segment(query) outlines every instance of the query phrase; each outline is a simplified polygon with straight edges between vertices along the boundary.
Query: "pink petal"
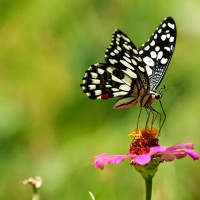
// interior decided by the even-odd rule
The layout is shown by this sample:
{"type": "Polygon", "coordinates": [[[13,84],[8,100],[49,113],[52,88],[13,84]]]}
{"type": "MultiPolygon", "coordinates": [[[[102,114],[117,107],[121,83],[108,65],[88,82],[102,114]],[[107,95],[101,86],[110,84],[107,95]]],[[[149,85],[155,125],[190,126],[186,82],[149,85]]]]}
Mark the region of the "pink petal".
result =
{"type": "Polygon", "coordinates": [[[162,159],[164,159],[166,161],[173,161],[175,158],[179,159],[183,158],[188,155],[195,160],[199,159],[199,157],[197,153],[193,150],[194,148],[194,147],[193,143],[181,143],[183,144],[179,144],[166,149],[167,150],[161,153],[162,155],[162,159]]]}
{"type": "Polygon", "coordinates": [[[113,164],[117,164],[121,162],[125,159],[128,158],[133,157],[134,156],[129,154],[121,155],[113,155],[105,153],[97,155],[96,155],[93,160],[93,163],[95,167],[102,169],[104,169],[105,166],[111,163],[113,164]]]}
{"type": "Polygon", "coordinates": [[[163,156],[162,154],[162,159],[166,161],[173,161],[175,159],[175,155],[173,154],[164,154],[163,156]]]}
{"type": "Polygon", "coordinates": [[[133,161],[138,164],[143,165],[144,165],[150,162],[151,161],[151,157],[149,153],[147,154],[141,155],[134,158],[133,161]]]}
{"type": "Polygon", "coordinates": [[[150,150],[150,152],[146,154],[137,156],[133,159],[134,162],[140,164],[140,165],[144,165],[150,162],[151,160],[151,158],[154,154],[163,152],[164,151],[167,149],[165,146],[154,146],[156,147],[151,147],[150,150]]]}
{"type": "Polygon", "coordinates": [[[185,153],[195,160],[199,159],[199,155],[192,149],[187,149],[186,148],[185,153]]]}
{"type": "Polygon", "coordinates": [[[182,143],[177,145],[175,145],[175,147],[179,147],[180,149],[180,147],[188,149],[194,149],[194,144],[190,142],[186,143],[182,143]]]}

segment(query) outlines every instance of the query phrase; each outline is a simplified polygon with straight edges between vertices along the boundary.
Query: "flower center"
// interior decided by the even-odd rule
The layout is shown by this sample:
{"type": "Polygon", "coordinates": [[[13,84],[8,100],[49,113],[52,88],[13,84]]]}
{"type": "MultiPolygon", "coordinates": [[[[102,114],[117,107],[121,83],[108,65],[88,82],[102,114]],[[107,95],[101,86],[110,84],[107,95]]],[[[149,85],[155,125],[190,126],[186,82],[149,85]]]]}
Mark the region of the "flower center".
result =
{"type": "Polygon", "coordinates": [[[132,131],[129,135],[134,137],[131,143],[129,152],[132,154],[141,155],[149,152],[150,148],[151,147],[155,146],[159,146],[158,141],[158,135],[159,131],[155,128],[148,128],[144,129],[136,129],[132,131]]]}

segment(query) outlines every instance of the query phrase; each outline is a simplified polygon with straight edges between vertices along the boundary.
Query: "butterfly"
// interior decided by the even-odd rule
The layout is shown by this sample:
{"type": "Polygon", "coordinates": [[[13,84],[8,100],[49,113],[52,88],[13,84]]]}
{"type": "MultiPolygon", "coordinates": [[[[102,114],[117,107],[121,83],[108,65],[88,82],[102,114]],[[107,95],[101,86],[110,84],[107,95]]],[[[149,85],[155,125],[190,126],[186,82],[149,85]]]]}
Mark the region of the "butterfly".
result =
{"type": "Polygon", "coordinates": [[[145,43],[141,47],[137,48],[131,40],[123,32],[118,29],[115,30],[112,37],[111,43],[105,51],[105,63],[99,63],[91,65],[83,77],[81,86],[85,94],[91,99],[103,99],[103,100],[116,97],[121,97],[114,105],[115,109],[129,108],[139,103],[141,107],[151,108],[151,104],[156,100],[161,100],[162,94],[156,91],[162,80],[165,74],[173,54],[175,48],[176,38],[176,24],[172,17],[166,17],[161,23],[155,31],[145,43]]]}

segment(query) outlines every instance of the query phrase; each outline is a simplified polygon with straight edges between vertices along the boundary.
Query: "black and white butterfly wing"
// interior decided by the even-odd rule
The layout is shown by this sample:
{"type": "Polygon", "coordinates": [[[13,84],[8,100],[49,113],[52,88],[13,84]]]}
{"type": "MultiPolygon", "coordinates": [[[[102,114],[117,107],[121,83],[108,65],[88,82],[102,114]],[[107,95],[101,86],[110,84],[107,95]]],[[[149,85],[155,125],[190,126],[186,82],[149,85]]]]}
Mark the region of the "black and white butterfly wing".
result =
{"type": "Polygon", "coordinates": [[[138,50],[139,54],[143,61],[145,65],[147,73],[149,77],[149,82],[151,91],[152,90],[156,90],[157,86],[158,87],[162,80],[169,64],[174,51],[176,40],[176,25],[174,21],[171,17],[166,17],[162,22],[146,43],[141,46],[138,50]]]}
{"type": "Polygon", "coordinates": [[[89,98],[94,99],[106,99],[114,97],[124,97],[117,101],[113,108],[117,109],[124,108],[134,106],[137,102],[139,90],[145,92],[149,86],[148,81],[148,77],[145,68],[141,59],[138,55],[138,52],[135,46],[126,35],[119,30],[115,30],[113,34],[112,40],[110,45],[107,49],[105,53],[105,57],[106,63],[99,63],[90,66],[90,67],[86,72],[84,77],[81,86],[83,90],[89,98]]]}
{"type": "Polygon", "coordinates": [[[122,96],[126,95],[130,92],[131,88],[131,85],[132,81],[130,77],[114,67],[107,65],[109,64],[101,63],[96,63],[98,64],[91,65],[87,71],[86,69],[85,75],[82,80],[83,80],[81,86],[84,92],[91,99],[106,99],[114,97],[122,96]]]}
{"type": "Polygon", "coordinates": [[[130,76],[131,79],[136,80],[146,91],[149,87],[149,81],[146,70],[142,61],[138,53],[138,51],[136,47],[128,37],[121,31],[117,29],[116,29],[114,33],[113,34],[111,43],[107,49],[106,48],[105,57],[106,63],[117,68],[125,74],[129,76],[130,76]]]}

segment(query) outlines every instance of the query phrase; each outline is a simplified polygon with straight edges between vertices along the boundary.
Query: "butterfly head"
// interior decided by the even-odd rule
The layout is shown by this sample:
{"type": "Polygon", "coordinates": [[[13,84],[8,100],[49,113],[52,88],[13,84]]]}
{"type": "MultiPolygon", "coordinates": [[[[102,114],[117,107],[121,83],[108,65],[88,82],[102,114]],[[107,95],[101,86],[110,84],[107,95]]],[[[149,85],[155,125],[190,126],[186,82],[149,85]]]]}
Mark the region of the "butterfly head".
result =
{"type": "Polygon", "coordinates": [[[162,97],[162,93],[158,93],[154,91],[150,91],[151,97],[153,100],[160,100],[162,97]]]}

